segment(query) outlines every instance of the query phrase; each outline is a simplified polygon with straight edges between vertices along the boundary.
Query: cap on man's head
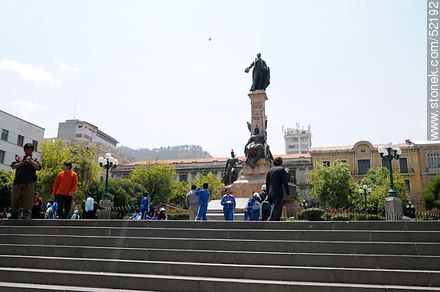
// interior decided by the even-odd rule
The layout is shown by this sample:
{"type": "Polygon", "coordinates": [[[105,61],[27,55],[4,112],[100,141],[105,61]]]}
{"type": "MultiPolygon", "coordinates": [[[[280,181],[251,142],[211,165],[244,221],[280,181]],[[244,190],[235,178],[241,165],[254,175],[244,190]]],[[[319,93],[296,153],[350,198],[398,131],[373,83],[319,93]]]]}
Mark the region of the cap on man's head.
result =
{"type": "Polygon", "coordinates": [[[266,186],[264,183],[261,187],[261,191],[265,191],[266,190],[266,186]]]}
{"type": "Polygon", "coordinates": [[[29,149],[35,150],[34,149],[34,147],[32,143],[26,143],[23,147],[24,150],[29,149]]]}
{"type": "Polygon", "coordinates": [[[162,207],[162,209],[161,207],[159,211],[161,212],[166,211],[166,209],[162,207]]]}

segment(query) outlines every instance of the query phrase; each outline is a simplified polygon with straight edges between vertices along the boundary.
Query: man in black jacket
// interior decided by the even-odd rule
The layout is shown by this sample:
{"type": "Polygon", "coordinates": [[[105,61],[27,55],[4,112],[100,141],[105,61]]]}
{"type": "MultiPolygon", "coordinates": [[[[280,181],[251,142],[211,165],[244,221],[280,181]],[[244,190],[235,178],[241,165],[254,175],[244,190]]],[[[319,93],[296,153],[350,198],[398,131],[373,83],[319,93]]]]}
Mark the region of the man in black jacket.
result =
{"type": "Polygon", "coordinates": [[[287,174],[284,167],[281,166],[283,161],[281,157],[274,158],[273,165],[274,165],[268,172],[266,176],[266,186],[268,194],[268,198],[271,203],[272,201],[273,207],[268,221],[280,221],[282,210],[284,192],[289,196],[289,191],[287,174]]]}

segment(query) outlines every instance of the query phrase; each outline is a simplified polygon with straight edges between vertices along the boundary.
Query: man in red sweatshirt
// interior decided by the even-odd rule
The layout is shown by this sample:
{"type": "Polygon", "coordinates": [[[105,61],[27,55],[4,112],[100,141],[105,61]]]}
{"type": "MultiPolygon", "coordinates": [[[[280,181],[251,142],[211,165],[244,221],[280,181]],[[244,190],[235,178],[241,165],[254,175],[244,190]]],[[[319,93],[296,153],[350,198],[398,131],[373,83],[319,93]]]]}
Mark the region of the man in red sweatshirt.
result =
{"type": "Polygon", "coordinates": [[[57,203],[58,205],[58,219],[66,219],[69,214],[71,209],[72,199],[73,194],[77,191],[78,181],[76,172],[72,170],[72,163],[67,161],[64,164],[64,171],[58,173],[56,177],[54,182],[52,195],[57,203]]]}

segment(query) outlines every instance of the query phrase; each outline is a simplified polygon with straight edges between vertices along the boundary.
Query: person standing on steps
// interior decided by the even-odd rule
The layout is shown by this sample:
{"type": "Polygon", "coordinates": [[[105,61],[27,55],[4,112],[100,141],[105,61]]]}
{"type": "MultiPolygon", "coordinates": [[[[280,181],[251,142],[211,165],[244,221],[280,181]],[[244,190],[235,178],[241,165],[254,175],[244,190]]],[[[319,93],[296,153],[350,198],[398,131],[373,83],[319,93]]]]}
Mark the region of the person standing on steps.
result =
{"type": "Polygon", "coordinates": [[[15,160],[11,165],[12,169],[15,169],[15,177],[13,183],[11,195],[11,202],[12,212],[11,219],[19,219],[20,210],[23,209],[22,219],[31,219],[33,203],[33,196],[35,189],[37,178],[36,171],[41,169],[41,166],[37,158],[33,157],[34,146],[30,143],[26,143],[23,148],[24,152],[24,156],[16,156],[15,160]]]}
{"type": "Polygon", "coordinates": [[[197,188],[196,185],[192,185],[191,188],[191,189],[186,195],[185,201],[185,205],[187,208],[189,212],[189,220],[193,220],[194,221],[197,215],[198,209],[198,202],[199,200],[195,193],[197,188]]]}
{"type": "Polygon", "coordinates": [[[273,164],[274,166],[269,169],[266,176],[266,186],[268,194],[268,201],[273,203],[273,205],[269,219],[269,221],[280,221],[282,211],[284,192],[289,196],[289,191],[287,174],[285,168],[281,166],[283,162],[282,157],[278,157],[274,159],[273,164]]]}
{"type": "Polygon", "coordinates": [[[198,198],[198,212],[195,220],[198,221],[202,220],[206,221],[207,220],[206,211],[207,213],[208,202],[210,197],[210,193],[208,189],[208,183],[203,183],[203,189],[198,189],[195,193],[198,198]]]}
{"type": "Polygon", "coordinates": [[[71,208],[73,194],[77,191],[78,184],[78,180],[76,172],[72,170],[72,163],[67,160],[64,164],[64,170],[57,174],[53,187],[52,195],[57,203],[58,205],[58,219],[66,219],[70,212],[71,208]]]}

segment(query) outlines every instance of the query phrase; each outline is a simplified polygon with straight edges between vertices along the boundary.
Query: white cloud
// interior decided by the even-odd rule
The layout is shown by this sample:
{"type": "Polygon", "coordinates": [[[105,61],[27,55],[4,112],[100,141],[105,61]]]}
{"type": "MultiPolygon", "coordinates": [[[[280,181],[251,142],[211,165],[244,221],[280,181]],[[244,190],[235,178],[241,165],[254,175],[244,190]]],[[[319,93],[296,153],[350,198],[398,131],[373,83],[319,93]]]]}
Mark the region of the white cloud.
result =
{"type": "Polygon", "coordinates": [[[78,73],[80,70],[80,66],[77,64],[69,65],[62,62],[58,60],[54,60],[57,65],[57,70],[61,72],[71,72],[78,73]]]}
{"type": "Polygon", "coordinates": [[[35,103],[29,100],[16,100],[8,103],[8,107],[9,106],[14,109],[21,114],[37,113],[38,112],[47,111],[47,107],[43,105],[35,103]]]}
{"type": "Polygon", "coordinates": [[[43,67],[38,67],[30,65],[32,64],[23,63],[13,60],[2,60],[0,63],[0,70],[7,70],[17,73],[24,79],[32,82],[38,84],[42,84],[57,85],[63,83],[59,80],[56,80],[53,75],[49,72],[43,67]]]}

